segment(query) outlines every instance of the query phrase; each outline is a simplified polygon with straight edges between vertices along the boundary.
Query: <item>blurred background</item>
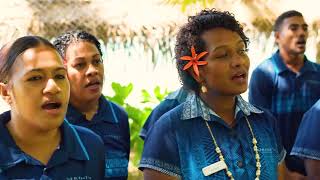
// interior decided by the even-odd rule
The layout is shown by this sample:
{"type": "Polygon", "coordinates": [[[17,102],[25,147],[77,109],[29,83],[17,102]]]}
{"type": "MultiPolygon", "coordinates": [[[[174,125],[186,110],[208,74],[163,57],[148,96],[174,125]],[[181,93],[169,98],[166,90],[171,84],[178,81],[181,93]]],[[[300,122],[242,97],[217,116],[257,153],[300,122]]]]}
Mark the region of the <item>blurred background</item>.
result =
{"type": "MultiPolygon", "coordinates": [[[[141,174],[136,168],[140,158],[143,143],[138,136],[144,122],[154,106],[158,104],[168,93],[180,87],[178,75],[173,57],[173,50],[175,42],[175,36],[180,25],[186,22],[189,15],[193,15],[204,8],[215,8],[221,10],[227,10],[233,13],[238,21],[243,24],[246,34],[250,38],[249,55],[251,62],[250,74],[254,68],[276,50],[272,29],[273,22],[278,15],[285,11],[293,9],[300,11],[309,25],[309,36],[306,54],[311,60],[320,62],[320,41],[319,36],[320,14],[316,5],[316,0],[306,0],[302,1],[296,0],[9,0],[0,0],[0,46],[23,35],[37,35],[42,36],[52,41],[58,35],[65,31],[77,29],[85,30],[97,36],[103,45],[105,73],[105,79],[103,94],[125,108],[130,117],[131,139],[131,157],[129,173],[129,179],[141,179],[141,174]]],[[[0,99],[0,113],[10,108],[0,99]]],[[[247,100],[247,92],[242,95],[247,100]]]]}

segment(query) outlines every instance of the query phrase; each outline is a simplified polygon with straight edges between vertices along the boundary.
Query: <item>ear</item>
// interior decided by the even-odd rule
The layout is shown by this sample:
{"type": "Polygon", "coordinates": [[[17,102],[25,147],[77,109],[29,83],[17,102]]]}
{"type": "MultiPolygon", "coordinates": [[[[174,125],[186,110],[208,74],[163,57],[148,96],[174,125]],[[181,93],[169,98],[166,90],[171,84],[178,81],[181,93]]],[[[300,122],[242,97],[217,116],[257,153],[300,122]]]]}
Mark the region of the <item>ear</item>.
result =
{"type": "Polygon", "coordinates": [[[280,37],[280,32],[278,31],[277,30],[274,34],[276,44],[277,42],[278,44],[278,41],[280,37]]]}
{"type": "Polygon", "coordinates": [[[4,101],[5,101],[10,105],[12,104],[12,100],[9,92],[9,84],[7,84],[0,82],[0,94],[4,101]]]}
{"type": "Polygon", "coordinates": [[[198,84],[202,84],[204,81],[204,77],[203,79],[201,71],[199,68],[199,76],[194,73],[193,68],[190,68],[187,70],[188,72],[192,77],[198,84]]]}
{"type": "Polygon", "coordinates": [[[63,60],[63,64],[66,69],[67,66],[67,62],[65,58],[63,60]]]}

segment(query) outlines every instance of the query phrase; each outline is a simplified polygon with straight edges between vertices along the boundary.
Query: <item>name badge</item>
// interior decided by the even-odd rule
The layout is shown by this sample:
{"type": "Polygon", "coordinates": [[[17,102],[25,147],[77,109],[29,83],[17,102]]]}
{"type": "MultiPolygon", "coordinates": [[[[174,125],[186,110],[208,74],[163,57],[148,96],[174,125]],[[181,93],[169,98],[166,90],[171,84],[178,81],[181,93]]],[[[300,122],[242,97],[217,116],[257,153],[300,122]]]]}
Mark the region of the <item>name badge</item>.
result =
{"type": "Polygon", "coordinates": [[[215,173],[219,171],[227,168],[227,166],[225,162],[223,161],[219,161],[203,168],[202,169],[203,174],[206,176],[208,176],[215,173]]]}

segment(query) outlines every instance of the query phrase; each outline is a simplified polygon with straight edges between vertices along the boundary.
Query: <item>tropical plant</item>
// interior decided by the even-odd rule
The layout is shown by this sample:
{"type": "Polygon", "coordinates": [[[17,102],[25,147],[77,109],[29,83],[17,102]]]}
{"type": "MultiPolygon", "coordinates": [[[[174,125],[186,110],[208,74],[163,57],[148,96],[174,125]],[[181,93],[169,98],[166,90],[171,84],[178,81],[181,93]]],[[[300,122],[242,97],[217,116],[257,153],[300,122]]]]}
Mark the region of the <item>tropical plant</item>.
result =
{"type": "Polygon", "coordinates": [[[140,92],[142,93],[141,107],[137,107],[130,104],[126,101],[133,89],[132,83],[126,85],[122,85],[118,83],[112,82],[112,88],[114,92],[114,96],[110,97],[111,96],[106,96],[109,100],[116,103],[124,108],[128,114],[129,120],[130,130],[131,150],[131,154],[130,156],[132,161],[135,166],[137,165],[140,159],[143,148],[143,142],[139,135],[141,129],[145,121],[151,112],[154,105],[162,101],[169,93],[167,89],[162,92],[159,86],[156,86],[153,91],[153,94],[144,89],[140,92]]]}

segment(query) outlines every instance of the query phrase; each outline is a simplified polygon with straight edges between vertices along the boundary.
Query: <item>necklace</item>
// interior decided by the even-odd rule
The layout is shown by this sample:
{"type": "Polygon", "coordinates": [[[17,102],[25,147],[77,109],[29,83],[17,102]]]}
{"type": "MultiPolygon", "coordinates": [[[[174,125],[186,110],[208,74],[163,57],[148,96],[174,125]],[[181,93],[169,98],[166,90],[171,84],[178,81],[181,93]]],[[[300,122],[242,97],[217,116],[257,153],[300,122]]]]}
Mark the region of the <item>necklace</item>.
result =
{"type": "MultiPolygon", "coordinates": [[[[256,176],[255,180],[259,180],[260,175],[261,173],[261,169],[260,156],[258,151],[257,142],[257,141],[254,134],[250,123],[249,122],[248,118],[245,116],[246,121],[249,129],[252,136],[252,139],[253,149],[255,153],[256,165],[256,176]]],[[[212,138],[213,142],[215,146],[215,150],[216,152],[219,156],[220,161],[221,161],[226,164],[222,153],[221,150],[218,145],[209,125],[207,121],[205,120],[206,125],[212,138]]],[[[231,170],[230,172],[227,166],[226,166],[225,170],[228,177],[232,180],[234,180],[234,178],[231,172],[231,170]]]]}

